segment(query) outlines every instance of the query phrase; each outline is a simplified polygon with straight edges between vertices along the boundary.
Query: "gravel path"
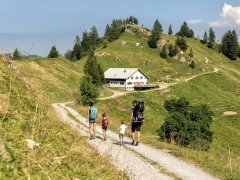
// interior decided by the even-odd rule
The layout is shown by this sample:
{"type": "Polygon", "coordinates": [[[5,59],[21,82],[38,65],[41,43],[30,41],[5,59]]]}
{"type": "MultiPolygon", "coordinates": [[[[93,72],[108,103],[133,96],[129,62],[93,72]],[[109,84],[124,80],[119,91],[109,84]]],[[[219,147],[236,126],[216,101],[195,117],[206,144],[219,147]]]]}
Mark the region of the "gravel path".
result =
{"type": "MultiPolygon", "coordinates": [[[[103,155],[108,157],[111,163],[113,163],[120,171],[125,172],[129,175],[130,179],[137,180],[142,179],[140,180],[153,179],[160,179],[164,180],[173,179],[173,178],[160,171],[158,168],[154,167],[149,163],[137,154],[130,150],[118,144],[118,138],[116,134],[115,134],[114,138],[110,137],[107,141],[103,141],[99,136],[100,136],[99,132],[101,132],[101,128],[99,126],[97,129],[98,134],[96,139],[88,142],[103,155]]],[[[82,117],[74,110],[65,106],[64,104],[53,104],[54,109],[58,116],[60,120],[70,125],[74,129],[75,129],[83,136],[89,139],[89,129],[85,126],[75,121],[67,115],[70,113],[78,119],[82,123],[86,125],[86,120],[82,117]]]]}
{"type": "MultiPolygon", "coordinates": [[[[191,180],[203,180],[218,179],[189,163],[187,163],[167,153],[149,146],[147,145],[141,144],[137,147],[130,145],[131,140],[126,137],[125,140],[125,145],[122,147],[115,143],[118,142],[118,134],[109,130],[108,130],[107,134],[110,139],[106,142],[101,141],[103,140],[97,139],[89,142],[95,147],[103,154],[107,154],[111,159],[114,164],[121,169],[127,172],[131,179],[172,179],[158,169],[152,166],[137,154],[140,154],[146,158],[153,161],[165,169],[166,171],[171,173],[182,179],[191,180]],[[131,149],[132,151],[128,150],[131,149]]],[[[63,102],[59,104],[52,104],[59,117],[65,122],[69,124],[74,128],[78,130],[81,134],[88,137],[88,129],[82,125],[76,122],[67,116],[67,113],[69,113],[77,119],[80,123],[87,125],[85,121],[86,121],[78,112],[71,108],[66,106],[63,102]]],[[[100,126],[97,126],[97,132],[101,133],[102,131],[100,126]]]]}

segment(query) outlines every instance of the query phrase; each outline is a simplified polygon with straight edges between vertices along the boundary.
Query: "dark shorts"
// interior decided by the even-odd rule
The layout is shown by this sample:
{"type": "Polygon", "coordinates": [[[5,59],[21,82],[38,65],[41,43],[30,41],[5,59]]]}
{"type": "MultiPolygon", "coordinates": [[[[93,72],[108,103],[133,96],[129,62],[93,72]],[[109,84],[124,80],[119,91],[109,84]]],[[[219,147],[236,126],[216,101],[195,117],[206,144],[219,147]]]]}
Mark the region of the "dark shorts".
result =
{"type": "Polygon", "coordinates": [[[89,119],[89,124],[94,123],[96,123],[96,119],[89,119]]]}
{"type": "Polygon", "coordinates": [[[142,122],[132,122],[131,128],[132,132],[138,131],[139,132],[141,130],[142,122]]]}
{"type": "Polygon", "coordinates": [[[102,130],[108,131],[107,130],[107,126],[102,126],[102,130]]]}

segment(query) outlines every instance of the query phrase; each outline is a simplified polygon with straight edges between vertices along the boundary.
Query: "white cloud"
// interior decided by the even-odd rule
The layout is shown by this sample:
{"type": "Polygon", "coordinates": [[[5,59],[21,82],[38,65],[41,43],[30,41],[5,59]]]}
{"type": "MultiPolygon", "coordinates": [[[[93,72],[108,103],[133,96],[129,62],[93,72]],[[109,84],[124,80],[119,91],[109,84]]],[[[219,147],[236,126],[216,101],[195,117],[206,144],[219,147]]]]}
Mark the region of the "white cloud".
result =
{"type": "Polygon", "coordinates": [[[203,22],[203,19],[195,19],[193,20],[189,20],[188,23],[191,24],[198,24],[203,22]]]}
{"type": "Polygon", "coordinates": [[[236,26],[234,25],[240,26],[240,6],[236,7],[233,7],[233,6],[226,3],[225,3],[223,7],[222,12],[220,15],[220,19],[216,21],[212,22],[209,23],[210,26],[215,27],[219,27],[232,26],[236,26]]]}

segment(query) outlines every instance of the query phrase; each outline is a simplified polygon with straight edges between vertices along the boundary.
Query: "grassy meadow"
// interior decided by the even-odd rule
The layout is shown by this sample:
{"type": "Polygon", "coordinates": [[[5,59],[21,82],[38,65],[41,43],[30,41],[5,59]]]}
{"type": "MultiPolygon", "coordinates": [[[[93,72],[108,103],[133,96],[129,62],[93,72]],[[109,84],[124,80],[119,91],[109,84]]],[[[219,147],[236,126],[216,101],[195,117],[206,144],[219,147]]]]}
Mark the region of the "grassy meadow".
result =
{"type": "Polygon", "coordinates": [[[53,111],[40,94],[38,94],[34,91],[28,91],[17,79],[14,74],[8,70],[7,65],[0,61],[0,134],[0,179],[73,179],[77,178],[82,179],[129,179],[126,175],[121,176],[121,172],[117,171],[115,167],[105,158],[101,156],[90,146],[85,138],[80,136],[77,132],[57,119],[53,111]],[[29,149],[27,145],[26,139],[31,139],[39,143],[39,147],[37,147],[33,150],[29,149]]]}
{"type": "MultiPolygon", "coordinates": [[[[239,84],[240,86],[240,61],[232,62],[221,54],[201,44],[198,39],[187,39],[188,46],[193,49],[194,59],[196,65],[196,69],[190,69],[187,63],[183,63],[171,58],[163,59],[159,56],[160,49],[150,49],[147,44],[147,40],[138,38],[133,35],[127,34],[123,34],[120,38],[112,43],[109,43],[107,49],[97,50],[105,54],[96,57],[104,70],[113,67],[137,67],[143,70],[150,78],[150,82],[154,83],[158,80],[164,80],[167,75],[171,75],[171,82],[177,82],[182,79],[205,72],[212,72],[214,68],[218,68],[220,72],[200,76],[190,81],[170,87],[169,89],[142,93],[138,92],[114,99],[101,101],[97,105],[100,112],[106,112],[110,120],[110,128],[114,130],[118,130],[121,120],[129,121],[131,104],[132,100],[142,98],[146,101],[146,120],[142,129],[142,142],[167,151],[183,159],[191,162],[211,173],[223,179],[238,179],[240,175],[240,109],[239,105],[240,95],[239,84]],[[164,101],[168,99],[176,98],[185,96],[193,105],[206,104],[212,109],[215,114],[215,119],[212,125],[212,129],[214,133],[214,138],[210,150],[205,152],[196,150],[177,147],[173,144],[167,144],[159,140],[156,131],[161,125],[168,114],[163,108],[164,101]],[[239,114],[235,116],[223,116],[224,111],[233,111],[239,114]],[[138,42],[140,46],[136,46],[138,42]]],[[[83,68],[85,59],[75,63],[72,63],[64,59],[34,59],[25,61],[17,61],[16,63],[24,74],[48,103],[70,101],[74,99],[79,92],[79,88],[80,80],[83,75],[83,68]]],[[[110,89],[101,88],[101,97],[113,95],[110,89]]],[[[175,36],[162,35],[165,41],[174,42],[175,36]]],[[[188,54],[184,54],[185,57],[189,58],[188,54]]]]}

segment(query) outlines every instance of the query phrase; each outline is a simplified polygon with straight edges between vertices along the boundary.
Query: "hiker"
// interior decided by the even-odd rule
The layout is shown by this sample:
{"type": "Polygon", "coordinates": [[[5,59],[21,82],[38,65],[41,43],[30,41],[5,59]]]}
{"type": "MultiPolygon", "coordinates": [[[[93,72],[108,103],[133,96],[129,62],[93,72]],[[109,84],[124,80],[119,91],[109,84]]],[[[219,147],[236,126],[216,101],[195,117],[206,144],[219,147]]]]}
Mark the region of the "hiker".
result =
{"type": "Polygon", "coordinates": [[[89,103],[88,114],[89,127],[90,131],[90,140],[95,139],[96,129],[97,112],[97,108],[94,106],[94,102],[92,101],[89,103]]]}
{"type": "Polygon", "coordinates": [[[134,100],[132,103],[132,107],[131,112],[130,119],[132,134],[132,145],[138,146],[139,145],[140,137],[140,133],[141,127],[143,123],[144,117],[144,104],[143,100],[137,101],[138,100],[134,100]],[[135,138],[136,136],[136,140],[135,138]]]}
{"type": "Polygon", "coordinates": [[[103,140],[106,141],[106,133],[108,125],[108,120],[106,116],[106,115],[105,111],[102,115],[102,126],[103,136],[103,140]]]}
{"type": "Polygon", "coordinates": [[[119,128],[119,133],[120,145],[123,145],[123,140],[125,133],[125,131],[127,127],[124,122],[122,119],[120,129],[119,128]]]}

